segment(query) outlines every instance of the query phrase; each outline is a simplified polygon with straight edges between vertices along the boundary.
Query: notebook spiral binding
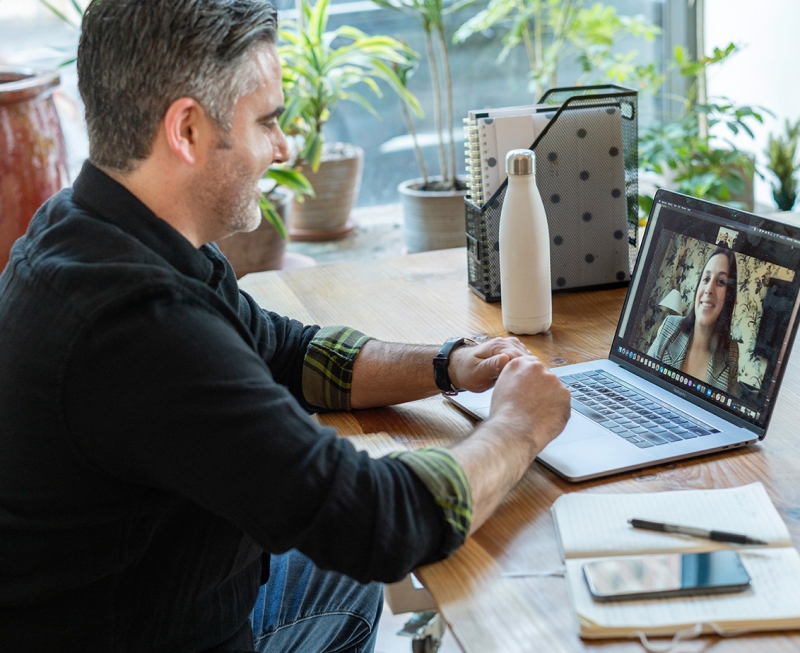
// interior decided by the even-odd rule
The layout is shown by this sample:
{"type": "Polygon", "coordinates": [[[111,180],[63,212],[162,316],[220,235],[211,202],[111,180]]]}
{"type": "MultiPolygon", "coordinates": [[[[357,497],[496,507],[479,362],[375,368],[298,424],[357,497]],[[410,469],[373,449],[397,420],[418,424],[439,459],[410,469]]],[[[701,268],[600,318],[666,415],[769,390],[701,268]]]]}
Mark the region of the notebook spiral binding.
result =
{"type": "Polygon", "coordinates": [[[484,199],[482,190],[481,167],[481,146],[482,146],[479,129],[475,121],[468,118],[464,118],[464,134],[466,169],[467,198],[475,204],[482,204],[484,199]]]}

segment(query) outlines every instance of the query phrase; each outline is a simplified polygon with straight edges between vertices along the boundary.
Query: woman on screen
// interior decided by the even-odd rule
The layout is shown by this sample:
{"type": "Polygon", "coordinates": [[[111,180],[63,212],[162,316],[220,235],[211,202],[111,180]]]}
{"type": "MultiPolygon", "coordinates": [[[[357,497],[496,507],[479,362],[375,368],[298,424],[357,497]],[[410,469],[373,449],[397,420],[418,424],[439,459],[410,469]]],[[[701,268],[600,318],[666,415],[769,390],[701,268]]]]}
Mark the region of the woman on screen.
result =
{"type": "Polygon", "coordinates": [[[738,343],[731,339],[730,332],[737,292],[737,266],[734,253],[727,248],[717,247],[707,260],[698,282],[692,307],[686,317],[674,316],[666,317],[648,351],[649,355],[698,379],[703,379],[709,384],[730,394],[738,394],[738,343]]]}

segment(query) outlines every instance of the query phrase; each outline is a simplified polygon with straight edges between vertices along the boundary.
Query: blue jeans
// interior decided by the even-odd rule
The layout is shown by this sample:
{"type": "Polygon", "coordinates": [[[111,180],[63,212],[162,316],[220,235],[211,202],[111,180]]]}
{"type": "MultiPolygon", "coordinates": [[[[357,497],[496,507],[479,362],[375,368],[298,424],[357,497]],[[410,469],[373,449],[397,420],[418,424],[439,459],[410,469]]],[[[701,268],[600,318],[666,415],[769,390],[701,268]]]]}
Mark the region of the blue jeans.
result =
{"type": "Polygon", "coordinates": [[[340,573],[321,571],[307,557],[293,550],[285,554],[271,556],[269,580],[260,590],[251,618],[256,650],[262,653],[373,653],[377,638],[377,629],[383,606],[383,586],[379,583],[361,584],[340,573]]]}

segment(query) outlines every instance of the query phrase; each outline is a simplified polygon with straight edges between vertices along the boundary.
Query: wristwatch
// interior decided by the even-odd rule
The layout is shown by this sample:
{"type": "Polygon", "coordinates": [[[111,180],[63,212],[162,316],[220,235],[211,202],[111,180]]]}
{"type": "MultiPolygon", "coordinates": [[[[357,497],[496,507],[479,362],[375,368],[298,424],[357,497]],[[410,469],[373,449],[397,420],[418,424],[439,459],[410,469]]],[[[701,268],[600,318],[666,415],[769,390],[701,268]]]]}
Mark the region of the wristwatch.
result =
{"type": "Polygon", "coordinates": [[[475,341],[468,338],[457,338],[453,337],[448,339],[442,346],[433,358],[434,378],[437,386],[444,394],[451,395],[456,395],[460,390],[453,385],[450,378],[448,370],[452,351],[457,348],[466,345],[474,346],[478,344],[475,341]]]}

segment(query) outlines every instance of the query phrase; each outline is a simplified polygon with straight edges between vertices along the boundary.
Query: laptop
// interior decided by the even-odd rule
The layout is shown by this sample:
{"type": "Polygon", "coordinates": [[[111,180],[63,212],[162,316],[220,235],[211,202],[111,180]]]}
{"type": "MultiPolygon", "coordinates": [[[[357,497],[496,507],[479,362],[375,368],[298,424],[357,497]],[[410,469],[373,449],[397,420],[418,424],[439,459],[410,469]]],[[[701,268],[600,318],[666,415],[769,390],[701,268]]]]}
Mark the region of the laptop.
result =
{"type": "MultiPolygon", "coordinates": [[[[800,303],[800,226],[763,217],[664,190],[657,191],[608,358],[553,369],[572,394],[572,414],[564,431],[541,452],[536,460],[569,481],[581,481],[699,455],[753,444],[765,437],[797,328],[800,303]],[[690,339],[707,334],[711,333],[708,347],[690,347],[690,339]],[[731,255],[735,262],[736,283],[726,281],[725,270],[731,271],[731,255]]],[[[481,394],[463,392],[446,398],[478,420],[488,417],[492,390],[481,394]]]]}

